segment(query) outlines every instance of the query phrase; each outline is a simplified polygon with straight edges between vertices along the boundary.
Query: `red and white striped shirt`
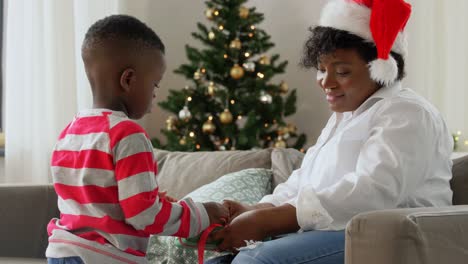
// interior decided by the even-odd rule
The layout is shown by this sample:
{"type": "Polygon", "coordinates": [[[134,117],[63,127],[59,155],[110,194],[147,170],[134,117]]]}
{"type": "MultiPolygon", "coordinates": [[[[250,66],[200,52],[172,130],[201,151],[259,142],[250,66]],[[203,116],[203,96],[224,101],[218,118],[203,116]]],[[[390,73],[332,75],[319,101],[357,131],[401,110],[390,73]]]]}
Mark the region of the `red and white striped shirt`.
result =
{"type": "Polygon", "coordinates": [[[159,198],[156,176],[157,164],[154,159],[153,149],[147,134],[141,126],[129,119],[124,113],[103,109],[91,109],[80,112],[70,124],[61,133],[52,155],[51,165],[54,187],[58,195],[58,206],[61,213],[60,219],[55,218],[48,224],[49,244],[46,253],[46,257],[56,257],[79,256],[87,263],[146,263],[145,258],[149,234],[188,237],[196,235],[209,226],[209,218],[203,205],[187,199],[174,203],[159,198]]]}

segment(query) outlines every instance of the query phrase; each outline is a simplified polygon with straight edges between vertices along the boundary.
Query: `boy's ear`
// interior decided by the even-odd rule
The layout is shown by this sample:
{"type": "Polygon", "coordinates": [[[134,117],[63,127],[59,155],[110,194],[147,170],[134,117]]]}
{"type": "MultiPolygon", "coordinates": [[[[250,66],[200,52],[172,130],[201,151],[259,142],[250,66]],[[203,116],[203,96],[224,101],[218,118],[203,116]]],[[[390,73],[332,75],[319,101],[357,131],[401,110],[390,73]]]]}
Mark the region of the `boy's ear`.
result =
{"type": "Polygon", "coordinates": [[[120,84],[123,89],[127,92],[130,91],[132,83],[134,82],[135,76],[135,72],[133,69],[129,68],[126,68],[122,73],[120,77],[120,84]]]}

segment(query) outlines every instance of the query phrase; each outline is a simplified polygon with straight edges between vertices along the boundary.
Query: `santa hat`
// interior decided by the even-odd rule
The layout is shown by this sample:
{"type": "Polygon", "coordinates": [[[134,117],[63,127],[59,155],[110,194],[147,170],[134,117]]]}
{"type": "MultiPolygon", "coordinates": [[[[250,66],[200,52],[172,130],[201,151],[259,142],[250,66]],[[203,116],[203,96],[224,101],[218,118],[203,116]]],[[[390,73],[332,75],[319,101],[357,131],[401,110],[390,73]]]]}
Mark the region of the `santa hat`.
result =
{"type": "Polygon", "coordinates": [[[398,73],[398,68],[395,59],[391,56],[390,51],[393,51],[405,57],[407,53],[407,44],[404,29],[411,13],[411,5],[402,0],[331,0],[323,9],[320,20],[319,25],[347,31],[375,44],[377,51],[377,59],[369,63],[369,67],[371,78],[375,81],[388,85],[392,83],[397,79],[398,73]]]}

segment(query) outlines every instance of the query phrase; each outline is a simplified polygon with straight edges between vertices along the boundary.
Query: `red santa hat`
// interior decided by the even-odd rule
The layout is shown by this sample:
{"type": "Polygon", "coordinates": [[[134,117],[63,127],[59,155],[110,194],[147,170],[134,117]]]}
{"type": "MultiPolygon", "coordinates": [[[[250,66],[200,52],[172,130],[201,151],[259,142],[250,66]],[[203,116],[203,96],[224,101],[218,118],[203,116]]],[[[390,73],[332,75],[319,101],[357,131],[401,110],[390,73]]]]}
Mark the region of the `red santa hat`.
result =
{"type": "Polygon", "coordinates": [[[411,5],[402,0],[331,0],[323,9],[320,20],[319,25],[347,31],[375,44],[377,51],[377,59],[369,63],[370,74],[372,79],[386,85],[393,83],[397,79],[398,73],[398,68],[395,59],[391,56],[390,51],[393,51],[405,57],[407,53],[407,44],[404,29],[411,13],[411,5]]]}

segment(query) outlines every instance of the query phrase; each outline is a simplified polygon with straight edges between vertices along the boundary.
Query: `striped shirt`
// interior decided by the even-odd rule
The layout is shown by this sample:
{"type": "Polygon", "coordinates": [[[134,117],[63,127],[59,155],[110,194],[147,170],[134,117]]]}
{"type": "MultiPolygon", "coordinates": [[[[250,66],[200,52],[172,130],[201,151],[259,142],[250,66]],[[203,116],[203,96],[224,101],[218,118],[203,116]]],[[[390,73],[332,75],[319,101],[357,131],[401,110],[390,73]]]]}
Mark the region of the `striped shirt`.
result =
{"type": "Polygon", "coordinates": [[[129,119],[124,113],[103,109],[90,109],[79,113],[60,135],[52,155],[51,166],[54,187],[58,196],[58,206],[61,217],[52,219],[47,228],[49,236],[49,245],[46,253],[46,257],[55,257],[80,256],[91,263],[145,263],[145,258],[149,235],[166,235],[184,237],[190,237],[198,234],[209,225],[209,219],[203,205],[187,199],[174,203],[159,198],[156,176],[157,164],[154,159],[153,149],[147,134],[141,126],[129,119]]]}

